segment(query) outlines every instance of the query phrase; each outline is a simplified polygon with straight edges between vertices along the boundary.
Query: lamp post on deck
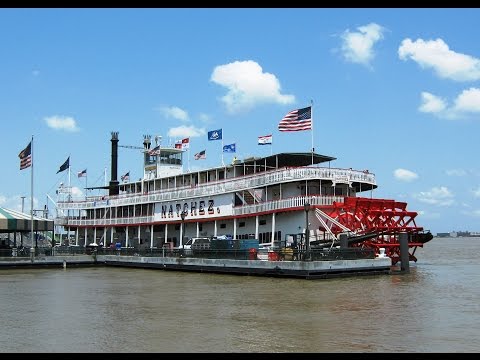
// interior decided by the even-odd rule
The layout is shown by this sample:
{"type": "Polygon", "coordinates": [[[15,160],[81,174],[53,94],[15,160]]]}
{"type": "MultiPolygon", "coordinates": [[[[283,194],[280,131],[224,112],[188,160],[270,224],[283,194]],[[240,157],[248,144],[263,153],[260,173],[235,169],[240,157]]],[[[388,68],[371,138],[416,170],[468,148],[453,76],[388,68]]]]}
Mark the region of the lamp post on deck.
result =
{"type": "Polygon", "coordinates": [[[309,220],[308,215],[310,208],[310,203],[306,202],[304,205],[305,212],[306,216],[305,238],[305,251],[304,260],[309,260],[310,258],[309,250],[310,246],[309,241],[309,237],[310,233],[309,228],[309,220]]]}

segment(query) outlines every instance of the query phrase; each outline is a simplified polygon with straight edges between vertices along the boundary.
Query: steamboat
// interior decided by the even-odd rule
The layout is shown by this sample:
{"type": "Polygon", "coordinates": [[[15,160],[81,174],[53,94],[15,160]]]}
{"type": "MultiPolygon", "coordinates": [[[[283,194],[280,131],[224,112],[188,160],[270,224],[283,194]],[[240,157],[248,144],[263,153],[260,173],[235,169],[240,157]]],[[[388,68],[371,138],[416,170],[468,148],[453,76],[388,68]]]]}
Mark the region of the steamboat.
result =
{"type": "Polygon", "coordinates": [[[247,158],[207,169],[191,171],[184,170],[184,150],[173,145],[163,146],[156,136],[154,147],[151,135],[143,135],[143,177],[136,181],[118,181],[118,132],[111,132],[111,180],[101,188],[105,194],[75,198],[66,188],[61,193],[68,195],[58,201],[55,223],[70,235],[74,245],[143,249],[182,248],[190,238],[206,237],[210,238],[257,239],[260,248],[288,247],[292,245],[323,249],[343,246],[373,249],[375,253],[390,257],[393,265],[400,260],[399,234],[408,234],[408,260],[417,262],[415,251],[434,237],[416,223],[417,212],[408,210],[406,203],[388,199],[374,198],[373,192],[377,187],[375,174],[368,171],[332,167],[331,164],[336,158],[315,153],[279,153],[268,156],[247,158]]]}

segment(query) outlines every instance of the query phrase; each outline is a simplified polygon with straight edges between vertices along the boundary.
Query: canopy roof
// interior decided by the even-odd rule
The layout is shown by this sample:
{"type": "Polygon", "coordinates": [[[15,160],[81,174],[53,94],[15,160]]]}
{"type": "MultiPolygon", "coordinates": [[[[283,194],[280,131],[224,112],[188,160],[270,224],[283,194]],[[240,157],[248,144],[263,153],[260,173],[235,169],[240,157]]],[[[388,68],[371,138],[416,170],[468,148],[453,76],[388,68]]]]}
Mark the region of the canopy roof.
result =
{"type": "MultiPolygon", "coordinates": [[[[31,215],[20,212],[6,208],[0,207],[0,232],[10,232],[17,231],[24,232],[31,231],[31,215]]],[[[36,216],[33,216],[33,231],[53,231],[54,225],[54,221],[36,216]]]]}

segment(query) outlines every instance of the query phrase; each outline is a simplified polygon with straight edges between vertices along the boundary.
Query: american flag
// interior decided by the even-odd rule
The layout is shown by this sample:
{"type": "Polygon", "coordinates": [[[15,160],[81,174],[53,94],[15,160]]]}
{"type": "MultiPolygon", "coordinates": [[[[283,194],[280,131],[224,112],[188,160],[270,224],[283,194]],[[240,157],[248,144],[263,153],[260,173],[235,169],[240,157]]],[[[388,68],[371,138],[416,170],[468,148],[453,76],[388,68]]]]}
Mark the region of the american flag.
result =
{"type": "Polygon", "coordinates": [[[30,142],[25,149],[20,152],[18,156],[19,156],[20,160],[20,170],[22,170],[31,166],[32,165],[31,146],[31,142],[30,142]]]}
{"type": "Polygon", "coordinates": [[[311,106],[305,108],[293,110],[286,114],[280,122],[278,126],[279,131],[287,132],[296,131],[311,130],[312,128],[311,110],[311,106]]]}
{"type": "Polygon", "coordinates": [[[78,171],[78,175],[79,179],[81,177],[86,177],[87,175],[87,169],[84,170],[79,172],[78,171]]]}
{"type": "Polygon", "coordinates": [[[124,181],[128,181],[129,179],[129,170],[127,173],[121,176],[121,180],[124,181]]]}
{"type": "Polygon", "coordinates": [[[149,150],[148,154],[151,155],[159,155],[160,153],[160,145],[159,145],[154,148],[150,150],[149,150]]]}
{"type": "Polygon", "coordinates": [[[204,150],[200,151],[201,152],[195,154],[194,157],[195,160],[204,159],[206,159],[206,150],[204,150]]]}

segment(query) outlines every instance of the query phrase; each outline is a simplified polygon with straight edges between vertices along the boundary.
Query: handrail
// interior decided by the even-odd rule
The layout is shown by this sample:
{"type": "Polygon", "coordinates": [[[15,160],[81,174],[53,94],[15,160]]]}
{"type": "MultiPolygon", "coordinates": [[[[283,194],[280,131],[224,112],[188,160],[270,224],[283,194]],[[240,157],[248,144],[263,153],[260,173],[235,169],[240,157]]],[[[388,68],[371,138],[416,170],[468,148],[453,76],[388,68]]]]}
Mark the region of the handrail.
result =
{"type": "Polygon", "coordinates": [[[373,185],[376,185],[374,174],[361,171],[346,169],[309,167],[299,167],[297,168],[286,168],[229,179],[224,180],[212,183],[201,184],[194,187],[186,186],[181,188],[158,190],[142,195],[138,193],[116,195],[114,196],[92,197],[86,200],[74,200],[62,202],[58,202],[58,209],[84,209],[116,206],[141,204],[154,202],[189,199],[197,197],[201,197],[235,191],[240,191],[262,186],[272,185],[300,180],[307,180],[316,179],[333,181],[334,183],[359,181],[373,185]]]}
{"type": "MultiPolygon", "coordinates": [[[[245,215],[273,211],[284,211],[301,207],[302,209],[304,204],[308,202],[313,206],[322,206],[331,205],[335,202],[339,203],[343,203],[344,198],[340,196],[319,196],[314,195],[310,196],[300,196],[279,200],[269,201],[251,205],[244,205],[233,207],[233,216],[245,215]]],[[[155,220],[155,216],[141,216],[137,217],[91,219],[75,219],[63,217],[55,220],[56,225],[63,225],[78,226],[103,226],[153,223],[154,221],[160,223],[166,223],[172,221],[167,219],[155,220]]],[[[209,219],[214,219],[214,216],[209,219]]]]}

